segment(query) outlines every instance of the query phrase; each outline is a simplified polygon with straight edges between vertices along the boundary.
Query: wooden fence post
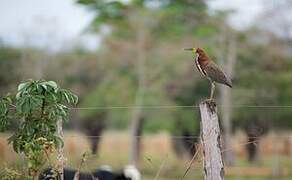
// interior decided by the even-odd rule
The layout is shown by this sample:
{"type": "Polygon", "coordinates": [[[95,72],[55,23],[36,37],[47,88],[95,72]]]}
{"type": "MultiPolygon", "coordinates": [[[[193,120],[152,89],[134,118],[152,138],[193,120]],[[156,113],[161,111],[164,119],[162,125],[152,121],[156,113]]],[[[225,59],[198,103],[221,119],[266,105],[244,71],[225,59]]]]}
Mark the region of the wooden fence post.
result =
{"type": "Polygon", "coordinates": [[[201,144],[202,144],[204,160],[204,169],[203,167],[204,173],[204,179],[207,180],[223,180],[224,178],[224,166],[222,158],[221,148],[220,133],[220,129],[218,120],[216,104],[214,102],[204,101],[199,104],[201,116],[200,129],[201,144]]]}

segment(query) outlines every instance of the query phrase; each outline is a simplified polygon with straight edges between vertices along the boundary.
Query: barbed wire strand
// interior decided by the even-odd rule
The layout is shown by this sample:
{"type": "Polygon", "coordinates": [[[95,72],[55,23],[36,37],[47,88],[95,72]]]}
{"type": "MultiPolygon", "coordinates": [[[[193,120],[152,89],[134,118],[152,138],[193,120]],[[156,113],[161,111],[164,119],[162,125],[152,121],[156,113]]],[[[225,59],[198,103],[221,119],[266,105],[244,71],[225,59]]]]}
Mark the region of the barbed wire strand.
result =
{"type": "MultiPolygon", "coordinates": [[[[156,105],[142,106],[138,106],[131,105],[127,106],[98,106],[80,107],[69,107],[69,109],[74,110],[95,110],[102,109],[100,110],[117,109],[134,109],[138,108],[145,109],[168,109],[187,108],[196,108],[200,107],[197,105],[188,105],[184,106],[172,105],[156,105]]],[[[219,107],[242,108],[292,108],[292,105],[247,105],[241,104],[243,105],[238,104],[236,105],[225,106],[221,105],[216,105],[219,107]]]]}
{"type": "MultiPolygon", "coordinates": [[[[84,137],[91,138],[96,138],[109,137],[111,136],[103,135],[96,136],[84,135],[64,135],[64,138],[80,138],[84,137]]],[[[176,136],[166,135],[168,139],[169,138],[176,138],[180,139],[181,138],[194,139],[198,139],[201,137],[199,136],[176,136]]],[[[246,137],[260,139],[261,139],[265,137],[265,135],[260,135],[258,136],[243,136],[246,137]]],[[[274,136],[277,138],[292,138],[292,135],[280,135],[278,136],[274,136]]],[[[155,135],[149,135],[151,136],[145,135],[139,135],[135,136],[131,136],[131,137],[146,138],[144,137],[157,136],[155,135]]]]}

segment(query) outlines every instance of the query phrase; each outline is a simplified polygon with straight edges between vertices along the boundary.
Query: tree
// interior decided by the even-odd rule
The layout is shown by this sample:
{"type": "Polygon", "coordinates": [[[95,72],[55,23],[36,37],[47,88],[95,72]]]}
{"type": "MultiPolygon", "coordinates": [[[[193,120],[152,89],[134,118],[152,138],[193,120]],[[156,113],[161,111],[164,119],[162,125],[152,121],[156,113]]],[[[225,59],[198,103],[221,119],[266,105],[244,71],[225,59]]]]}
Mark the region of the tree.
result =
{"type": "Polygon", "coordinates": [[[21,77],[21,69],[16,65],[20,63],[21,52],[19,49],[15,48],[8,47],[4,45],[0,45],[0,64],[1,62],[0,71],[0,91],[2,94],[11,90],[13,89],[16,84],[16,83],[20,81],[21,77]],[[12,70],[8,73],[7,74],[7,69],[8,69],[12,70]]]}
{"type": "MultiPolygon", "coordinates": [[[[136,92],[134,102],[134,106],[140,106],[145,105],[149,102],[146,98],[150,93],[146,87],[146,84],[151,80],[147,78],[149,75],[156,76],[145,70],[147,69],[157,67],[157,63],[153,63],[152,56],[159,43],[160,40],[166,40],[166,37],[170,37],[174,35],[176,37],[190,31],[197,23],[197,21],[202,21],[204,18],[206,6],[203,1],[178,1],[174,0],[170,1],[162,1],[158,2],[157,7],[153,7],[150,1],[144,0],[136,0],[125,3],[118,1],[93,1],[81,0],[78,2],[92,8],[97,13],[93,22],[91,28],[98,31],[104,25],[108,25],[111,30],[111,36],[115,41],[126,41],[134,49],[136,49],[136,52],[127,51],[123,53],[129,53],[134,55],[129,59],[134,65],[134,88],[136,92]],[[195,6],[196,11],[192,10],[195,6]]],[[[138,157],[139,138],[142,124],[142,119],[147,118],[146,116],[141,108],[134,108],[132,114],[131,133],[132,135],[130,157],[130,162],[136,164],[138,157]]],[[[118,48],[109,46],[110,50],[115,49],[116,53],[118,48]]],[[[109,42],[107,45],[111,45],[109,42]]]]}
{"type": "MultiPolygon", "coordinates": [[[[232,127],[245,129],[249,140],[251,136],[247,127],[250,121],[255,121],[258,127],[267,129],[279,117],[284,120],[276,124],[279,128],[291,123],[288,119],[289,114],[288,110],[278,110],[278,115],[266,113],[258,109],[229,108],[233,104],[253,104],[257,105],[264,104],[288,104],[289,81],[290,73],[286,72],[290,64],[287,60],[290,56],[288,43],[276,36],[271,34],[267,37],[262,30],[252,28],[242,32],[238,32],[228,25],[226,18],[230,12],[216,12],[211,15],[207,13],[207,8],[204,1],[176,0],[154,2],[147,0],[135,0],[124,3],[120,1],[105,1],[81,0],[78,2],[90,8],[97,14],[91,26],[91,30],[98,32],[105,26],[109,27],[109,32],[102,43],[102,47],[99,53],[107,64],[106,68],[111,69],[110,73],[105,71],[95,89],[85,98],[87,105],[101,106],[130,104],[135,106],[165,104],[188,106],[193,105],[203,97],[207,96],[208,82],[203,81],[193,68],[192,63],[185,59],[191,59],[190,55],[183,52],[181,48],[195,45],[206,49],[213,59],[226,68],[228,74],[233,74],[232,71],[236,72],[233,77],[235,86],[230,94],[226,88],[220,90],[222,109],[222,115],[225,138],[225,142],[230,142],[232,127]],[[98,103],[93,104],[88,102],[94,98],[98,103]],[[107,97],[106,92],[111,92],[111,97],[107,97]],[[274,86],[270,87],[270,82],[274,82],[274,86]],[[277,44],[278,48],[271,46],[277,44]],[[270,123],[263,124],[266,120],[270,123]],[[268,77],[271,81],[267,82],[268,77]]],[[[172,131],[173,135],[196,135],[196,123],[192,117],[196,117],[196,113],[186,109],[178,109],[177,112],[165,113],[159,110],[159,116],[140,108],[134,108],[131,115],[133,135],[138,137],[141,130],[141,120],[145,119],[144,123],[145,127],[150,127],[148,119],[157,119],[157,129],[162,127],[172,131]],[[161,122],[166,119],[169,123],[161,122]]],[[[112,110],[107,120],[115,121],[115,119],[127,119],[128,115],[118,116],[112,110]]],[[[133,137],[133,149],[137,149],[138,139],[133,137]]],[[[186,143],[175,140],[176,144],[188,144],[186,143]]],[[[226,143],[225,149],[230,149],[226,143]]],[[[230,151],[226,151],[228,157],[230,151]]],[[[101,110],[95,110],[96,113],[101,110]]]]}
{"type": "Polygon", "coordinates": [[[82,121],[82,127],[85,132],[88,136],[91,142],[91,149],[93,154],[97,154],[99,149],[99,143],[103,132],[106,127],[106,113],[104,112],[100,112],[90,117],[83,118],[82,121]]]}

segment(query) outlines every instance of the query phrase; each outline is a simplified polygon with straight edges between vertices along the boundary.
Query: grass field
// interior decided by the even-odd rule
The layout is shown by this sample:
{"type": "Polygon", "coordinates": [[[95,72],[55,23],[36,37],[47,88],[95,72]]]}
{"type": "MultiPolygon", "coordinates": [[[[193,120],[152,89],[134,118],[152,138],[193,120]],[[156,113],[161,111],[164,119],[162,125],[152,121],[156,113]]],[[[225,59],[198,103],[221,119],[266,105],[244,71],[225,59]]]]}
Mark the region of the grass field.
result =
{"type": "MultiPolygon", "coordinates": [[[[292,157],[284,154],[280,144],[277,146],[280,154],[273,154],[270,144],[271,138],[267,137],[260,146],[261,158],[259,162],[255,164],[250,164],[244,157],[244,149],[242,145],[244,141],[244,137],[237,136],[233,143],[233,147],[236,157],[236,161],[234,166],[225,168],[226,179],[247,180],[280,179],[287,180],[292,178],[292,157]],[[278,175],[275,177],[272,176],[272,167],[276,166],[278,169],[278,175]]],[[[189,163],[189,158],[177,158],[172,150],[170,138],[167,133],[159,133],[161,134],[145,135],[142,141],[142,151],[139,166],[143,179],[148,180],[156,178],[162,180],[174,180],[181,179],[189,163]]],[[[100,145],[100,150],[98,156],[89,155],[83,168],[84,171],[86,171],[100,167],[102,165],[109,165],[118,170],[128,163],[128,148],[129,140],[127,132],[111,132],[113,131],[105,133],[100,145]]],[[[65,155],[67,158],[67,166],[74,168],[78,167],[81,157],[84,152],[89,152],[89,141],[82,134],[74,132],[65,132],[65,155]]],[[[6,166],[21,168],[23,160],[13,152],[10,146],[8,146],[6,142],[7,134],[1,134],[0,139],[0,166],[2,170],[6,166]]],[[[202,179],[202,157],[200,153],[198,156],[184,179],[202,179]]]]}

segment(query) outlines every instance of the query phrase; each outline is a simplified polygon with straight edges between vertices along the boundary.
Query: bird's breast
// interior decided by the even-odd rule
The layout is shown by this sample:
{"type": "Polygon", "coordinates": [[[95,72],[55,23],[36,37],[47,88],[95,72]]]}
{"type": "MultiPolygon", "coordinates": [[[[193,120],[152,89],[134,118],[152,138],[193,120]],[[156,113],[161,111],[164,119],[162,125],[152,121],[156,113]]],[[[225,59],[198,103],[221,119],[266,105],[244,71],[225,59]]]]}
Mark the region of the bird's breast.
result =
{"type": "Polygon", "coordinates": [[[199,61],[199,55],[197,55],[195,59],[195,64],[199,72],[204,76],[206,76],[206,73],[203,68],[199,61]]]}

